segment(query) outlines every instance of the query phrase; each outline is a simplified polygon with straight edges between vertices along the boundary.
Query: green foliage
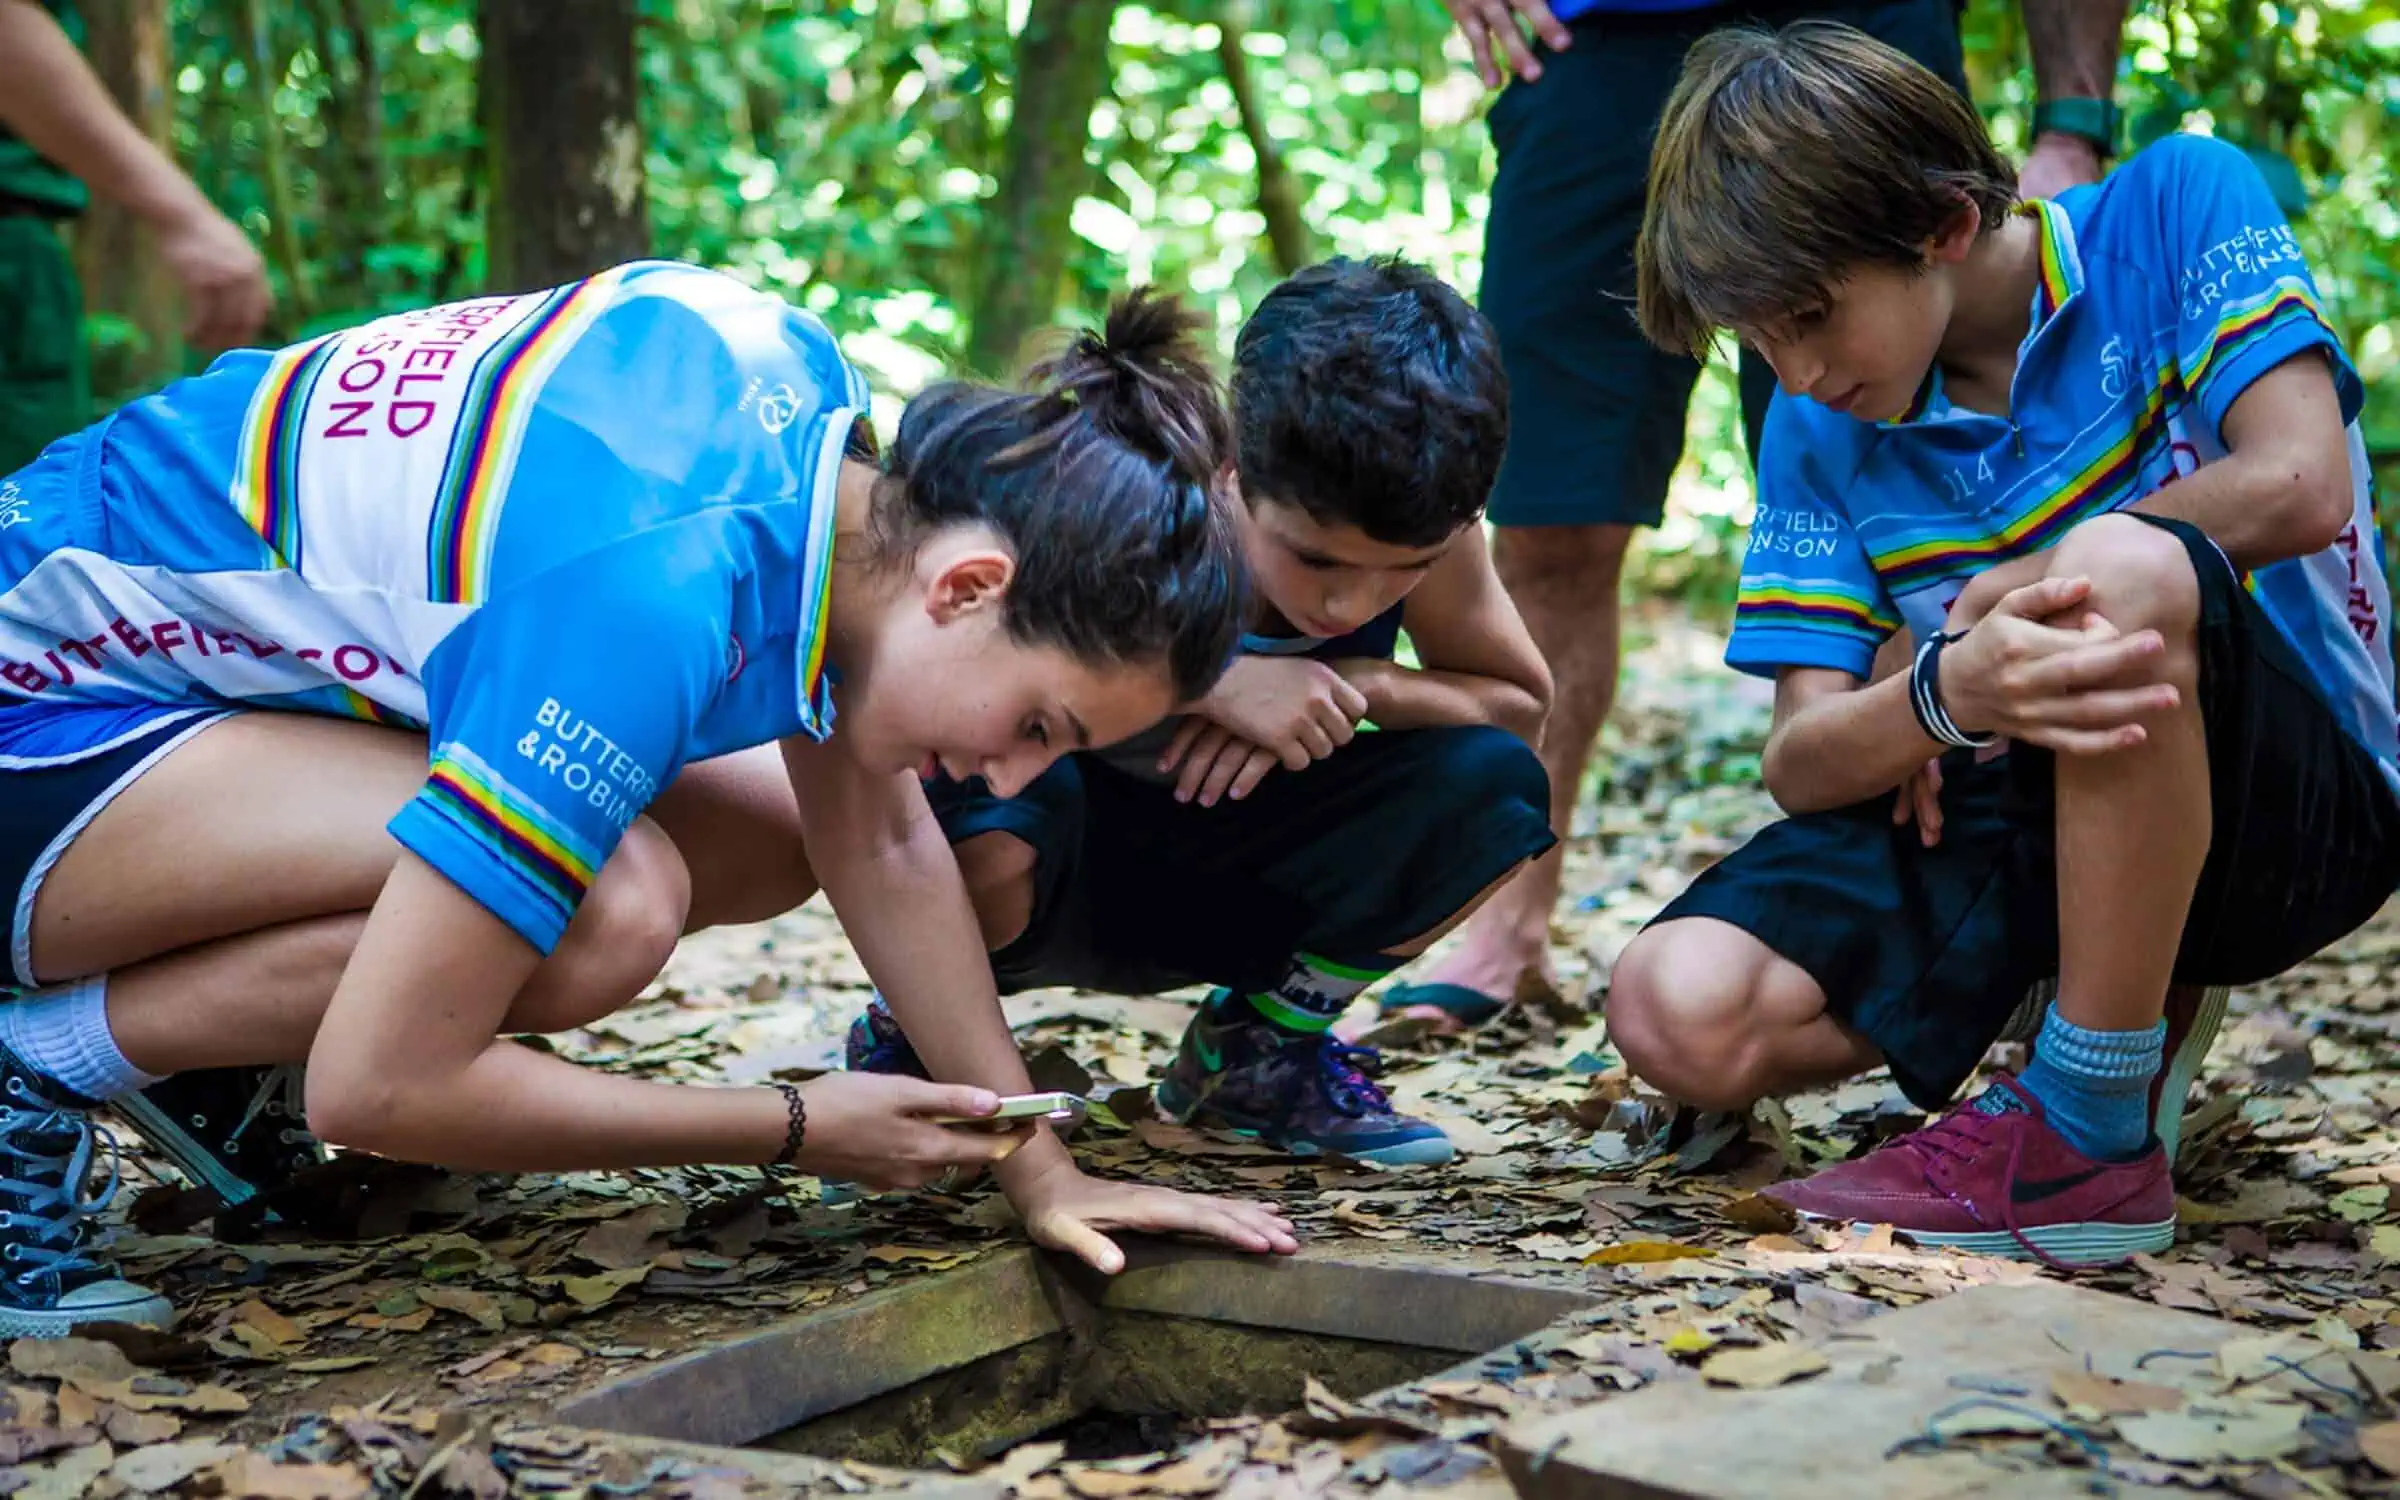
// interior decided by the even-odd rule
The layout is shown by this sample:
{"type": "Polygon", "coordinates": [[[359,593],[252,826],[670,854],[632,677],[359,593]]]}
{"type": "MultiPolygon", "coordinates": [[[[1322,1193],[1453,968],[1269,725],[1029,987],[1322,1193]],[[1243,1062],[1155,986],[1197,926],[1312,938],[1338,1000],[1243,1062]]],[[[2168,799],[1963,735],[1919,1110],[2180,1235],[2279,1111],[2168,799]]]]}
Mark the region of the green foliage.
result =
{"type": "MultiPolygon", "coordinates": [[[[843,335],[888,406],[959,355],[981,221],[1009,117],[1011,40],[1026,0],[645,0],[641,53],[650,194],[658,253],[728,267],[819,312],[843,335]]],[[[1318,253],[1401,251],[1473,290],[1491,163],[1480,88],[1437,0],[1156,0],[1115,9],[1109,90],[1090,121],[1094,186],[1072,214],[1077,241],[1059,316],[1092,318],[1114,288],[1150,279],[1186,289],[1226,339],[1274,276],[1257,202],[1256,160],[1216,54],[1221,18],[1238,16],[1266,128],[1295,175],[1318,253]]],[[[483,257],[473,0],[307,0],[263,8],[270,87],[256,88],[238,0],[171,0],[178,150],[202,183],[274,253],[284,338],[477,289],[483,257]],[[296,224],[272,234],[268,132],[280,142],[296,224]]],[[[2292,206],[2330,307],[2370,386],[2369,431],[2400,450],[2400,227],[2391,162],[2400,0],[2138,0],[2118,90],[2140,140],[2179,128],[2209,131],[2249,147],[2292,206]]],[[[1700,389],[1668,526],[1646,539],[1649,576],[1702,597],[1725,598],[1750,500],[1731,372],[1712,368],[1700,389]]],[[[2002,145],[2021,150],[2033,87],[2015,0],[1971,0],[1964,19],[1971,78],[2002,145]]]]}

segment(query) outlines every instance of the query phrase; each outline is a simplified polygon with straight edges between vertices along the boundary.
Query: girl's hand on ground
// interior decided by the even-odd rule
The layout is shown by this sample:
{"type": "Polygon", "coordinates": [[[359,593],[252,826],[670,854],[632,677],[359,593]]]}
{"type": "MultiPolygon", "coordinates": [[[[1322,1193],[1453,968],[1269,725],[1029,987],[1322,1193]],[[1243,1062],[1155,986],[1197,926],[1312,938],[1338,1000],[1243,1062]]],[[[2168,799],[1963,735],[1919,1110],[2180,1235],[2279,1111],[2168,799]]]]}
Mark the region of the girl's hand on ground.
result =
{"type": "Polygon", "coordinates": [[[2176,708],[2181,696],[2175,685],[2156,680],[2163,660],[2164,639],[2153,629],[2124,634],[2084,606],[2090,590],[2089,580],[2050,577],[2011,591],[1963,638],[1948,646],[1939,660],[1939,693],[1954,722],[1968,733],[1993,732],[2062,753],[2090,755],[2131,748],[2147,739],[2142,720],[2176,708]]]}
{"type": "Polygon", "coordinates": [[[1199,1236],[1255,1253],[1293,1254],[1299,1246],[1290,1221],[1272,1206],[1250,1201],[1209,1197],[1157,1187],[1092,1178],[1067,1163],[1016,1187],[1010,1194],[1034,1243],[1078,1256],[1105,1274],[1122,1271],[1126,1257],[1105,1232],[1115,1230],[1199,1236]]]}
{"type": "Polygon", "coordinates": [[[818,1177],[861,1183],[878,1191],[918,1188],[956,1168],[971,1173],[1005,1160],[1033,1136],[1031,1123],[1004,1133],[981,1127],[934,1124],[935,1117],[983,1117],[998,1110],[998,1098],[990,1089],[934,1084],[903,1076],[843,1072],[828,1074],[800,1087],[807,1113],[804,1143],[795,1166],[818,1177]]]}
{"type": "Polygon", "coordinates": [[[1160,762],[1162,772],[1175,773],[1180,765],[1174,795],[1179,802],[1199,801],[1202,806],[1213,806],[1221,798],[1243,799],[1281,761],[1274,753],[1205,718],[1193,716],[1179,726],[1160,762]]]}
{"type": "Polygon", "coordinates": [[[1895,800],[1893,820],[1895,826],[1905,827],[1913,821],[1918,826],[1922,846],[1933,848],[1940,841],[1942,816],[1940,803],[1941,775],[1939,758],[1929,760],[1903,783],[1895,800]]]}
{"type": "MultiPolygon", "coordinates": [[[[1351,740],[1368,707],[1364,694],[1329,665],[1309,659],[1250,656],[1237,659],[1196,711],[1207,720],[1276,755],[1286,770],[1299,771],[1351,740]]],[[[1198,733],[1184,726],[1162,760],[1162,769],[1175,759],[1185,733],[1198,733]]]]}

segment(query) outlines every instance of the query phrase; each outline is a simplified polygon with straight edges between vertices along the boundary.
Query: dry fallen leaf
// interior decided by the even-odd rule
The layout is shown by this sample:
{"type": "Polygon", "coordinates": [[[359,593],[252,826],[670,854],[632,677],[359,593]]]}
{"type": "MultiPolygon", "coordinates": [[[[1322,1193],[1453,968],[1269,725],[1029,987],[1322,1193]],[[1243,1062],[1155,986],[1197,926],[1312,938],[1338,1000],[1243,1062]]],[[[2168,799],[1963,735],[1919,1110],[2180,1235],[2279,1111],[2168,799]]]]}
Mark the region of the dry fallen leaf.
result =
{"type": "Polygon", "coordinates": [[[2152,1457],[2183,1463],[2235,1460],[2256,1461],[2280,1457],[2298,1450],[2306,1441],[2301,1425],[2307,1409],[2299,1405],[2222,1401],[2203,1405],[2197,1402],[2174,1411],[2157,1411],[2119,1418],[2115,1425],[2120,1436],[2152,1457]]]}
{"type": "Polygon", "coordinates": [[[2074,1369],[2058,1371],[2052,1379],[2052,1392],[2062,1405],[2079,1414],[2087,1413],[2095,1417],[2125,1415],[2151,1411],[2170,1411],[2184,1404],[2184,1393],[2168,1387],[2140,1382],[2122,1381],[2089,1371],[2074,1369]]]}
{"type": "Polygon", "coordinates": [[[452,1312],[469,1319],[490,1332],[498,1333],[505,1330],[505,1319],[498,1300],[491,1295],[468,1288],[429,1283],[415,1289],[418,1297],[431,1307],[452,1312]]]}
{"type": "Polygon", "coordinates": [[[112,1467],[116,1457],[108,1442],[100,1441],[84,1447],[71,1450],[44,1464],[29,1466],[19,1472],[29,1477],[29,1483],[13,1490],[10,1500],[86,1500],[95,1482],[112,1467]]]}
{"type": "Polygon", "coordinates": [[[112,1408],[104,1421],[105,1431],[114,1442],[131,1447],[166,1443],[177,1437],[183,1425],[181,1419],[168,1412],[143,1412],[112,1408]]]}
{"type": "Polygon", "coordinates": [[[233,1334],[254,1352],[271,1356],[277,1348],[299,1344],[306,1339],[305,1331],[289,1318],[258,1299],[252,1297],[232,1309],[233,1334]]]}
{"type": "Polygon", "coordinates": [[[371,1493],[372,1483],[363,1472],[346,1466],[323,1464],[278,1464],[254,1452],[241,1452],[226,1462],[215,1472],[228,1500],[362,1500],[371,1493]]]}
{"type": "Polygon", "coordinates": [[[1829,1360],[1818,1350],[1795,1343],[1779,1343],[1752,1347],[1726,1349],[1712,1355],[1701,1366],[1701,1374],[1708,1383],[1756,1390],[1775,1387],[1825,1372],[1831,1368],[1829,1360]]]}
{"type": "Polygon", "coordinates": [[[2379,1470],[2388,1476],[2400,1476],[2400,1421],[2385,1421],[2358,1429],[2355,1436],[2360,1453],[2379,1470]]]}
{"type": "Polygon", "coordinates": [[[632,1268],[607,1271],[593,1276],[564,1278],[559,1285],[561,1289],[573,1302],[586,1307],[596,1307],[609,1301],[625,1289],[645,1279],[651,1271],[650,1265],[646,1263],[632,1268]]]}
{"type": "Polygon", "coordinates": [[[1652,1263],[1684,1259],[1703,1259],[1713,1257],[1716,1253],[1713,1249],[1665,1241],[1633,1241],[1607,1246],[1583,1257],[1585,1264],[1606,1265],[1652,1263]]]}
{"type": "Polygon", "coordinates": [[[1213,1441],[1202,1445],[1188,1455],[1146,1475],[1149,1492],[1174,1496],[1200,1496],[1214,1493],[1241,1463],[1244,1455],[1242,1444],[1225,1441],[1213,1441]]]}
{"type": "Polygon", "coordinates": [[[109,1473],[120,1483],[136,1490],[158,1491],[171,1489],[202,1470],[234,1456],[239,1450],[232,1445],[208,1440],[195,1440],[140,1447],[115,1459],[109,1473]]]}
{"type": "Polygon", "coordinates": [[[102,1381],[130,1380],[139,1370],[115,1345],[89,1339],[71,1337],[53,1340],[18,1339],[10,1345],[9,1357],[12,1368],[19,1374],[31,1378],[65,1379],[76,1375],[102,1381]]]}

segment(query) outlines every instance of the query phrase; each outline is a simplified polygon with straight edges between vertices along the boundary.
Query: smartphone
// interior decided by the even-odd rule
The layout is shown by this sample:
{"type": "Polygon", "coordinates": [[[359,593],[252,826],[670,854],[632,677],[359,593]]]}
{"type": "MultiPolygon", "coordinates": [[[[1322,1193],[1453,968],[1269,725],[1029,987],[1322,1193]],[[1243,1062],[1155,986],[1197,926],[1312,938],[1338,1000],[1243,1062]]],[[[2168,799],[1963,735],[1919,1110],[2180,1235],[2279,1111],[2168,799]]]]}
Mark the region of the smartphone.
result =
{"type": "Polygon", "coordinates": [[[1040,1092],[1001,1097],[999,1110],[994,1115],[974,1117],[933,1116],[935,1123],[947,1125],[968,1125],[1006,1129],[1031,1120],[1042,1120],[1062,1129],[1078,1124],[1086,1117],[1087,1103],[1082,1097],[1067,1092],[1040,1092]]]}

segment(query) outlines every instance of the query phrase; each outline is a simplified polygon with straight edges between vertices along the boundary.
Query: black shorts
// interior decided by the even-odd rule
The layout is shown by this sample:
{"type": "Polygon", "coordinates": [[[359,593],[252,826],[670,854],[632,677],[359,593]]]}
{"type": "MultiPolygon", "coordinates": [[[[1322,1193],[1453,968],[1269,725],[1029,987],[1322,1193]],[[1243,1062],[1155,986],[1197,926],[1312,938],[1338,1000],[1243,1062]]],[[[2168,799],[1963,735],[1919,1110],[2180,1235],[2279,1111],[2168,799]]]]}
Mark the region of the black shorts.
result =
{"type": "MultiPolygon", "coordinates": [[[[1778,25],[1811,15],[1847,22],[1905,52],[1966,92],[1955,0],[1872,0],[1833,4],[1756,0],[1691,12],[1586,15],[1570,25],[1574,45],[1562,53],[1538,48],[1545,73],[1538,82],[1512,81],[1492,106],[1488,122],[1499,157],[1485,239],[1480,305],[1495,327],[1511,389],[1511,434],[1489,513],[1498,525],[1657,524],[1683,446],[1688,399],[1700,366],[1646,342],[1633,319],[1634,261],[1654,129],[1691,45],[1712,28],[1746,21],[1778,25]]],[[[1742,361],[1745,418],[1753,454],[1773,382],[1763,362],[1745,353],[1742,361]]]]}
{"type": "Polygon", "coordinates": [[[0,995],[38,987],[30,953],[33,910],[49,871],[90,821],[154,764],[196,733],[227,716],[224,712],[159,710],[149,717],[129,714],[112,705],[97,705],[90,717],[110,724],[125,723],[121,733],[93,741],[100,747],[71,760],[0,755],[0,897],[6,898],[10,918],[8,971],[0,977],[0,995]]]}
{"type": "MultiPolygon", "coordinates": [[[[1971,750],[1944,756],[1941,841],[1924,849],[1913,826],[1892,825],[1893,797],[1774,823],[1701,877],[1654,921],[1710,916],[1745,929],[1818,981],[1831,1013],[1882,1051],[1896,1081],[1917,1105],[1938,1109],[1966,1079],[2032,984],[2058,973],[2059,933],[2051,754],[2023,745],[1980,765],[1971,750]]],[[[2146,517],[2183,540],[2200,582],[2199,688],[2210,763],[2213,834],[2175,964],[2176,981],[2195,985],[2246,985],[2283,972],[2364,923],[2400,885],[2400,800],[2377,760],[2346,733],[2285,638],[2241,585],[2220,550],[2194,527],[2146,517]]]]}
{"type": "Polygon", "coordinates": [[[1548,785],[1540,761],[1519,738],[1495,728],[1368,732],[1302,772],[1271,771],[1247,798],[1206,807],[1174,801],[1171,786],[1145,781],[1090,755],[1067,755],[1014,799],[994,797],[979,780],[929,783],[928,798],[952,843],[997,830],[1022,839],[1036,852],[1035,905],[1027,930],[992,958],[1004,994],[1060,985],[1138,995],[1208,982],[1248,993],[1272,987],[1301,950],[1332,956],[1387,952],[1440,926],[1495,880],[1555,843],[1547,822],[1548,785]]]}

